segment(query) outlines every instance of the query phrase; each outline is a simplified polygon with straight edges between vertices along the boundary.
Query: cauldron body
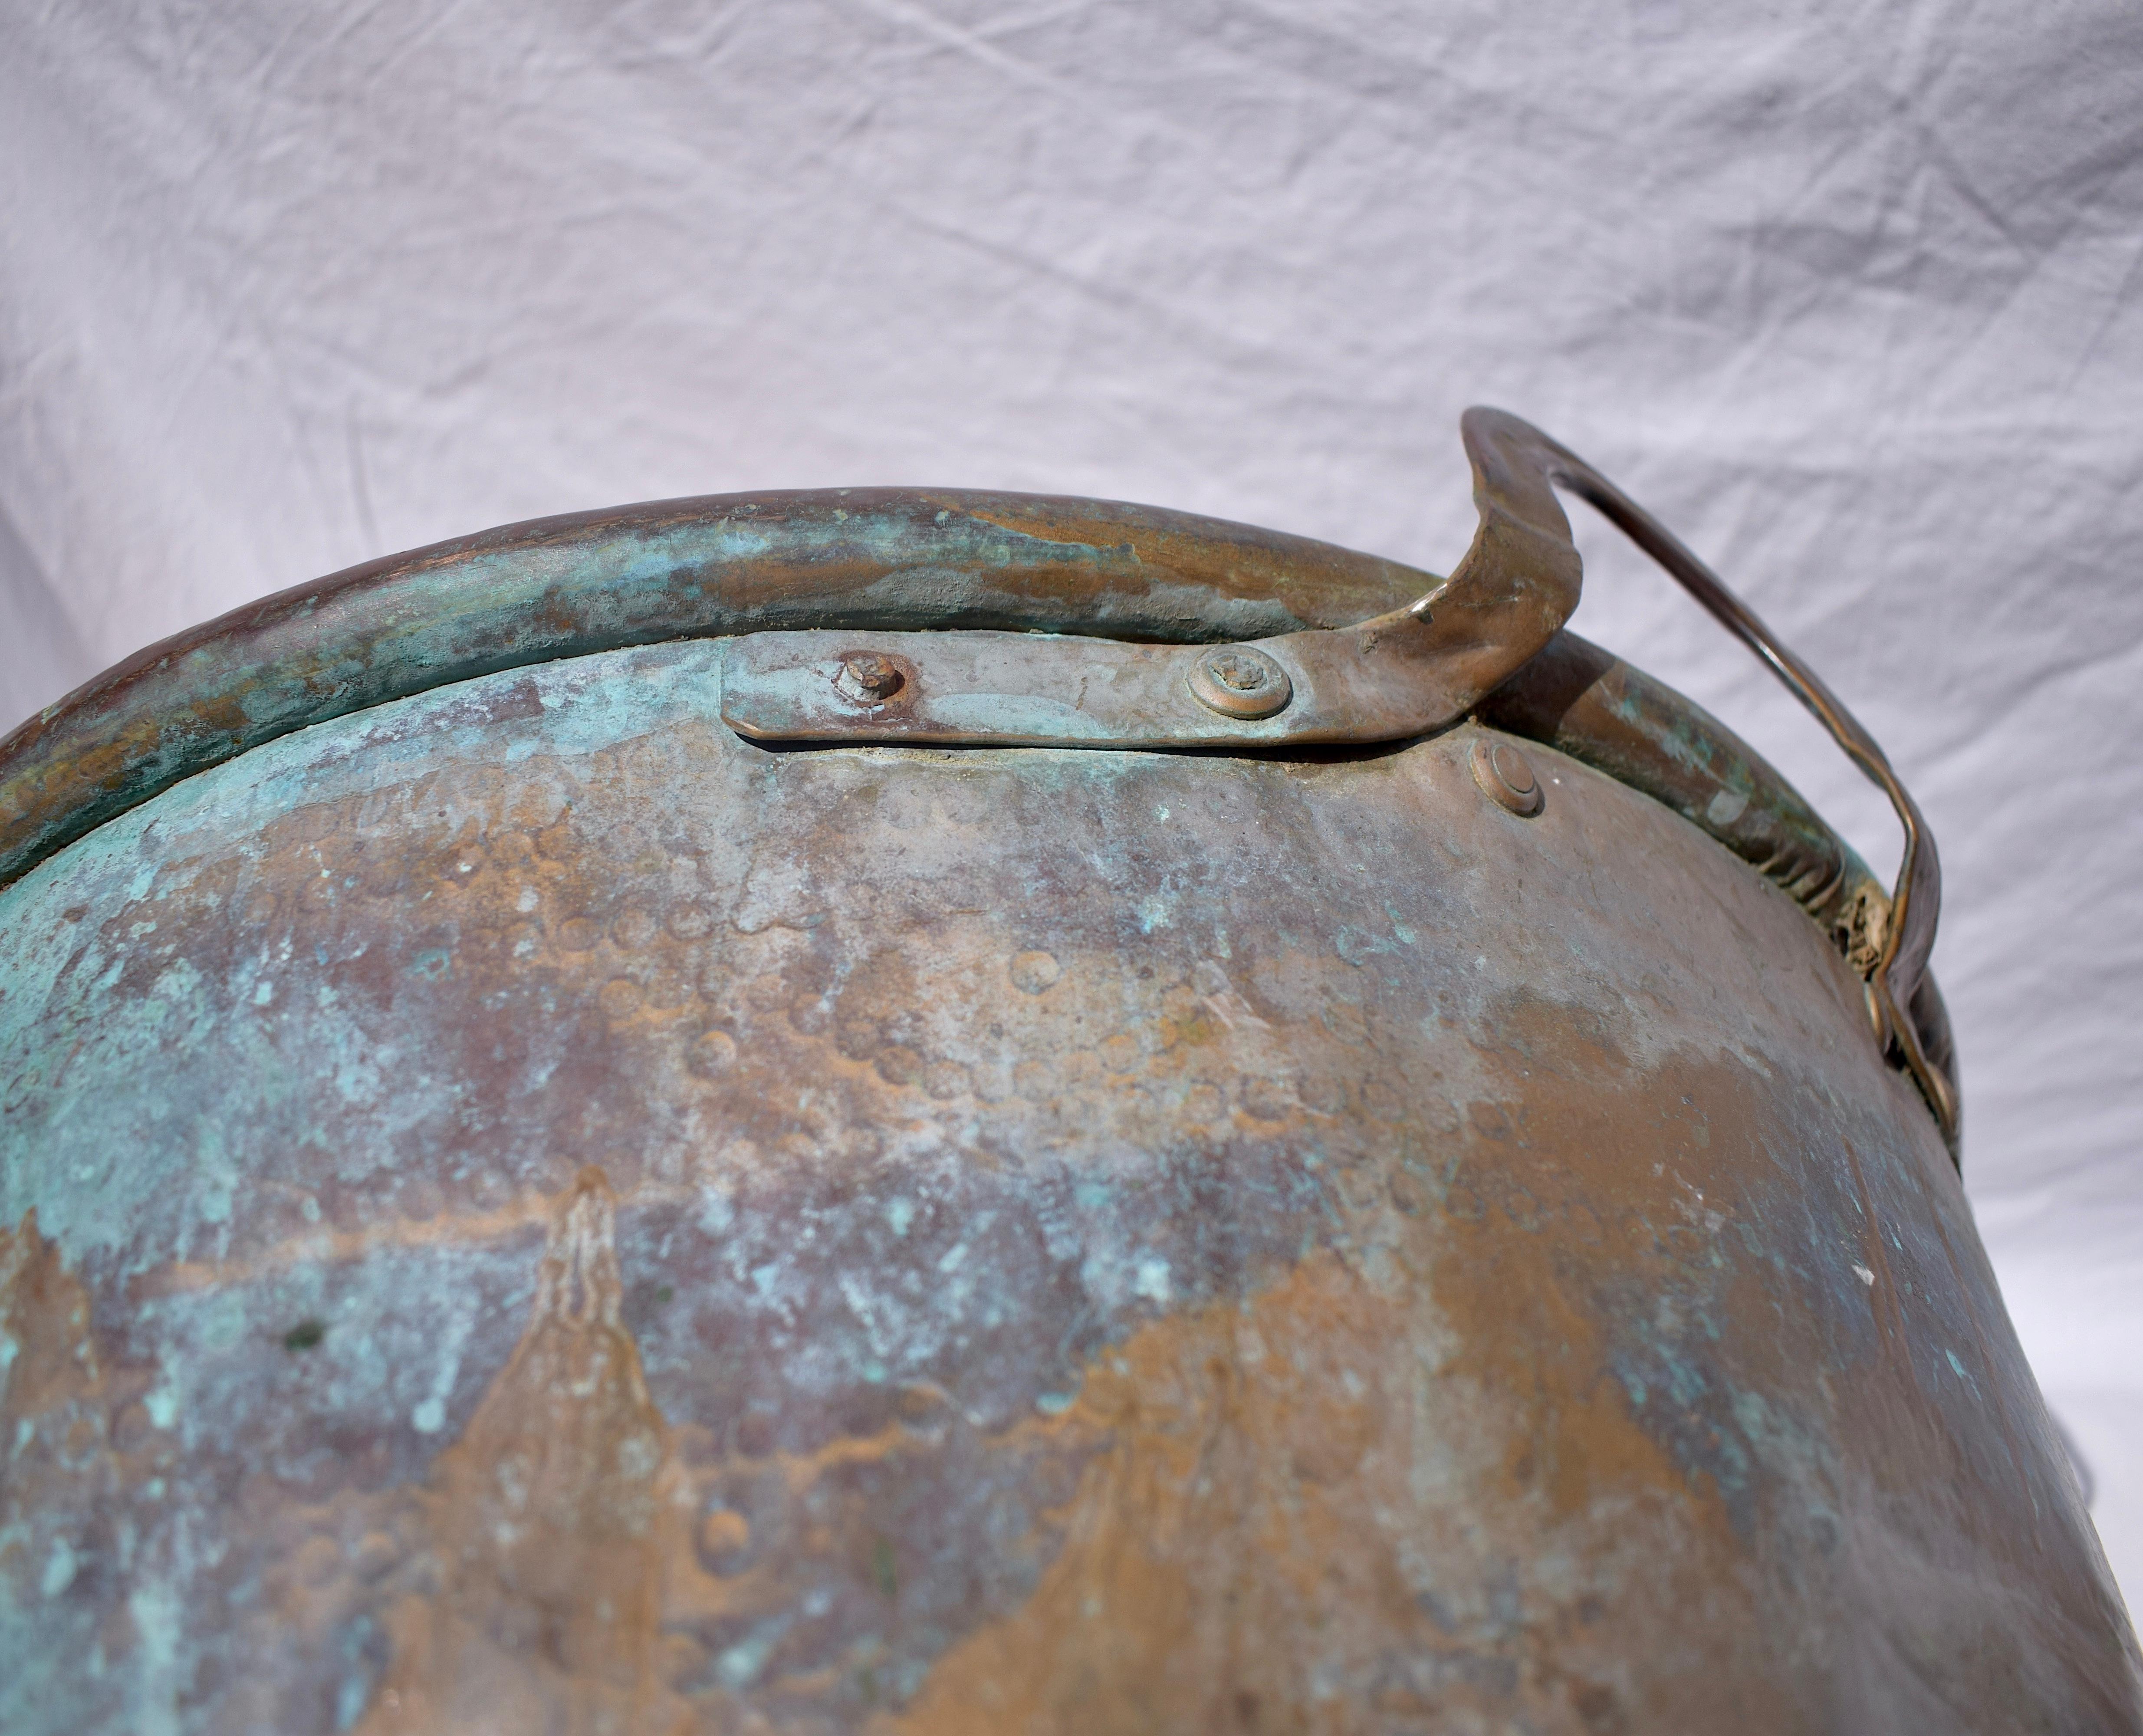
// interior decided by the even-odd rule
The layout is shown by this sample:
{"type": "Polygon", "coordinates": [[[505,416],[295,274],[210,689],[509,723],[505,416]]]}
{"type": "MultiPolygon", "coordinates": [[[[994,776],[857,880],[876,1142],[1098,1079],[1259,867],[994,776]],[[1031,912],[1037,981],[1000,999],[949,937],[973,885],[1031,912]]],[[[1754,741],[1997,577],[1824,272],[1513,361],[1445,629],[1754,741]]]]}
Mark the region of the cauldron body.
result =
{"type": "Polygon", "coordinates": [[[895,746],[767,749],[724,725],[718,639],[620,649],[483,675],[320,722],[214,765],[108,819],[0,893],[4,1330],[0,1722],[17,1731],[2113,1730],[2138,1726],[2135,1644],[1927,1106],[1870,1040],[1861,980],[1794,898],[1667,806],[1537,741],[1537,815],[1490,800],[1473,769],[1479,723],[1381,749],[1273,757],[895,746]]]}

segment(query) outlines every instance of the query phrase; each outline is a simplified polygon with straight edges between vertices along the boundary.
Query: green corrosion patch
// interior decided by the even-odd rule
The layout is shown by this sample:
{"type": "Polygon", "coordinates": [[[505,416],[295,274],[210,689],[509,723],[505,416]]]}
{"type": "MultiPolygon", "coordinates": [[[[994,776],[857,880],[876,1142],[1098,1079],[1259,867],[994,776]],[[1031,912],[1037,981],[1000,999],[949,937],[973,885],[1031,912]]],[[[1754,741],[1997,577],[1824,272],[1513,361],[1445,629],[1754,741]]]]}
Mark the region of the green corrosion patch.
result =
{"type": "Polygon", "coordinates": [[[321,1343],[325,1335],[326,1327],[318,1319],[308,1318],[297,1323],[284,1335],[283,1344],[286,1351],[294,1353],[309,1351],[321,1343]]]}

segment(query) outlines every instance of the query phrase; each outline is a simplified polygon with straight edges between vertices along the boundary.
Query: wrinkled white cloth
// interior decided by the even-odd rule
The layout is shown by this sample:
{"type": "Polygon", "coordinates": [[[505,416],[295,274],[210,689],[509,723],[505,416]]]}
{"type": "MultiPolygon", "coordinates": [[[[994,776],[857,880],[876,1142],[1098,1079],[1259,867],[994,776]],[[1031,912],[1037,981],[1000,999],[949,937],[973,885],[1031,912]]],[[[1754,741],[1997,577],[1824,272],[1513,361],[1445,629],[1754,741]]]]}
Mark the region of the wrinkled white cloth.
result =
{"type": "MultiPolygon", "coordinates": [[[[1454,418],[1476,400],[1525,414],[1586,454],[1680,531],[1860,712],[1925,804],[1948,873],[1938,964],[1962,1050],[1970,1193],[2042,1383],[2096,1481],[2096,1519],[2132,1601],[2143,1601],[2143,11],[2127,0],[1992,7],[1944,0],[1759,7],[1225,0],[881,0],[633,3],[21,4],[0,14],[0,708],[11,723],[137,646],[254,596],[378,554],[517,518],[663,495],[792,486],[918,482],[1126,497],[1255,522],[1448,569],[1472,523],[1454,418]]],[[[1577,626],[1713,707],[1773,755],[1880,863],[1895,861],[1888,812],[1744,653],[1602,527],[1586,526],[1590,588],[1577,626]]]]}

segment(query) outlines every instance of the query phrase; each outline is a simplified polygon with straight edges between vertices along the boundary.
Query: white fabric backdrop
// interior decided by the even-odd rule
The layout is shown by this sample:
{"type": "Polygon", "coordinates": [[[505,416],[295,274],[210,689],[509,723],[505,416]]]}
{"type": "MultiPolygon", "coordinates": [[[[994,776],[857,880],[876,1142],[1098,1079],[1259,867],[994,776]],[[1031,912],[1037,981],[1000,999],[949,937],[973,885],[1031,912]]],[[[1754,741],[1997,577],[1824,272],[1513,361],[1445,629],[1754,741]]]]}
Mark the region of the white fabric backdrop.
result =
{"type": "MultiPolygon", "coordinates": [[[[1684,532],[1861,711],[1926,805],[1949,873],[1938,967],[1960,1030],[1971,1194],[2044,1386],[2097,1479],[2096,1517],[2133,1604],[2143,1592],[2143,1055],[2138,1054],[2143,698],[2143,11],[2129,0],[1985,7],[1956,0],[1702,8],[1677,0],[1381,5],[1365,0],[799,0],[720,3],[52,3],[14,0],[0,14],[0,712],[19,718],[135,647],[252,596],[380,553],[512,519],[653,496],[775,487],[918,482],[1101,494],[1200,509],[1448,568],[1472,526],[1454,418],[1472,400],[1516,409],[1577,447],[1684,532]]],[[[1736,647],[1606,532],[1593,530],[1582,628],[1725,715],[1883,863],[1895,859],[1886,812],[1736,647]]]]}

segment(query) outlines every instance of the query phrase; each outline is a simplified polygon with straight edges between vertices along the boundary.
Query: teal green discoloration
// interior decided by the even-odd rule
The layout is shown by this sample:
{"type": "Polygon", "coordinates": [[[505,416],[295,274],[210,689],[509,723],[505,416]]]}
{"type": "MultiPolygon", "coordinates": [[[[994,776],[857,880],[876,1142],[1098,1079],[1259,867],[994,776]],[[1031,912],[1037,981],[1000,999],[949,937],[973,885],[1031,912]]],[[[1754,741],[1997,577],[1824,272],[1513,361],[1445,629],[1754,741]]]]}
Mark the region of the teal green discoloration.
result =
{"type": "Polygon", "coordinates": [[[1482,708],[1499,725],[1549,743],[1664,803],[1780,884],[1820,921],[1829,921],[1865,891],[1885,897],[1867,867],[1785,779],[1709,713],[1641,670],[1566,631],[1482,708]]]}
{"type": "MultiPolygon", "coordinates": [[[[1972,1351],[1971,1307],[2000,1323],[1989,1279],[1943,1265],[1943,1234],[1977,1259],[1954,1189],[1917,1200],[1939,1156],[1858,1035],[1856,986],[1788,900],[1656,803],[1544,749],[1558,796],[1537,822],[1488,808],[1465,769],[1469,731],[1379,754],[1294,763],[1055,752],[765,752],[720,726],[713,645],[641,647],[487,677],[318,725],[200,775],[77,843],[0,896],[0,922],[28,951],[0,997],[0,1084],[34,1066],[0,1130],[5,1205],[28,1201],[92,1297],[99,1355],[134,1383],[105,1404],[137,1447],[120,1498],[57,1487],[43,1511],[116,1513],[141,1538],[130,1566],[37,1596],[61,1521],[29,1535],[0,1627],[13,1649],[83,1658],[104,1620],[135,1719],[0,1685],[0,1724],[136,1729],[176,1682],[209,1681],[200,1718],[238,1719],[239,1694],[270,1684],[260,1728],[316,1728],[387,1679],[358,1640],[468,1543],[441,1503],[502,1435],[470,1426],[559,1317],[538,1307],[549,1202],[592,1165],[616,1187],[616,1318],[679,1446],[675,1563],[688,1569],[704,1501],[775,1501],[743,1516],[780,1562],[827,1500],[859,1501],[823,1585],[851,1585],[878,1532],[897,1536],[902,1598],[953,1612],[888,1652],[879,1679],[922,1669],[976,1625],[960,1587],[1004,1584],[1014,1605],[1055,1546],[1005,1516],[1060,1511],[1077,1466],[1023,1457],[1083,1421],[1111,1348],[1255,1299],[1309,1259],[1356,1273],[1330,1297],[1416,1296],[1405,1425],[1456,1470],[1428,1494],[1461,1529],[1509,1469],[1453,1351],[1535,1310],[1490,1377],[1637,1425],[1669,1504],[1726,1503],[1759,1540],[1873,1511],[1863,1486],[1833,1488],[1818,1448],[1853,1437],[1839,1394],[1885,1395],[1924,1419],[1905,1469],[1935,1462],[1996,1519],[2045,1491],[2037,1457],[2006,1464],[1987,1407],[2029,1389],[2012,1342],[1972,1351]],[[1851,1262],[1878,1258],[1906,1312],[1878,1320],[1851,1262]],[[315,1585],[351,1600],[298,1628],[315,1585]]],[[[832,1677],[869,1625],[841,1604],[748,1653],[818,1588],[799,1576],[700,1630],[703,1692],[779,1695],[832,1677]]],[[[1630,1585],[1578,1518],[1502,1558],[1554,1575],[1588,1575],[1609,1601],[1630,1585]]],[[[1268,1359],[1240,1390],[1309,1368],[1315,1332],[1268,1359]]],[[[559,1428],[562,1466],[615,1435],[559,1428]]],[[[1769,1585],[1814,1559],[1794,1534],[1769,1585]]]]}
{"type": "Polygon", "coordinates": [[[957,491],[852,490],[666,502],[510,527],[374,563],[242,609],[142,653],[27,724],[0,748],[0,883],[173,783],[297,729],[483,674],[629,645],[783,627],[1017,627],[1160,640],[1243,638],[1362,620],[1408,601],[1433,583],[1428,574],[1301,539],[1148,507],[957,491]]]}
{"type": "MultiPolygon", "coordinates": [[[[523,704],[542,718],[546,751],[582,757],[685,720],[718,716],[718,643],[541,666],[507,690],[442,689],[282,738],[171,789],[156,805],[126,814],[0,893],[0,1081],[18,1100],[10,1160],[0,1166],[0,1221],[12,1225],[37,1204],[42,1230],[76,1260],[92,1249],[127,1249],[131,1264],[215,1257],[236,1188],[259,1183],[234,1169],[223,1122],[145,1081],[133,1057],[152,1051],[248,1078],[261,1116],[290,1117],[283,1131],[291,1150],[342,1149],[304,1083],[307,1073],[325,1071],[343,1102],[378,1115],[386,1136],[448,1116],[462,1087],[414,1055],[365,1037],[362,1009],[339,1009],[327,993],[303,1026],[312,1049],[300,1065],[283,1052],[284,1011],[273,985],[288,962],[277,952],[235,955],[216,977],[184,956],[154,969],[139,993],[118,992],[124,972],[145,970],[160,949],[154,932],[118,939],[67,913],[109,908],[114,890],[130,901],[187,892],[220,859],[223,839],[354,789],[373,788],[458,753],[481,757],[494,708],[523,704]],[[42,1018],[67,977],[97,985],[57,1026],[42,1018]],[[144,1238],[145,1213],[163,1227],[144,1238]],[[198,834],[212,854],[191,854],[198,834]]],[[[451,974],[451,947],[418,947],[405,967],[420,982],[451,974]]],[[[441,823],[451,832],[473,819],[449,793],[441,796],[441,823]]],[[[352,1155],[339,1165],[347,1180],[359,1180],[376,1159],[352,1155]]]]}

